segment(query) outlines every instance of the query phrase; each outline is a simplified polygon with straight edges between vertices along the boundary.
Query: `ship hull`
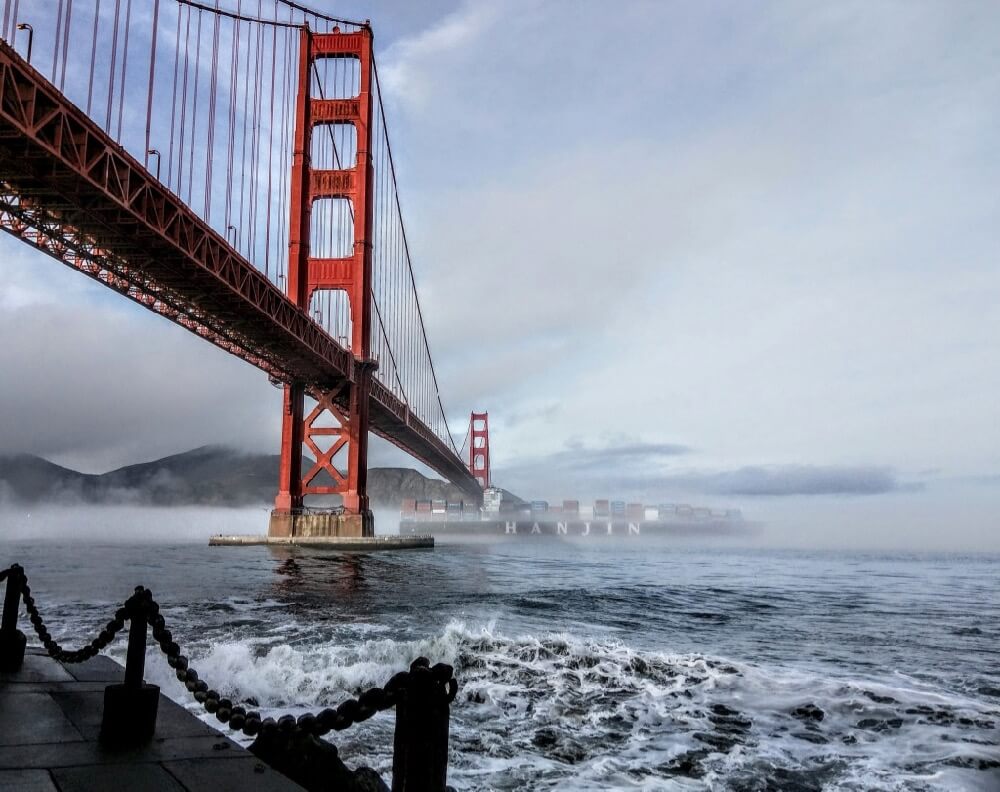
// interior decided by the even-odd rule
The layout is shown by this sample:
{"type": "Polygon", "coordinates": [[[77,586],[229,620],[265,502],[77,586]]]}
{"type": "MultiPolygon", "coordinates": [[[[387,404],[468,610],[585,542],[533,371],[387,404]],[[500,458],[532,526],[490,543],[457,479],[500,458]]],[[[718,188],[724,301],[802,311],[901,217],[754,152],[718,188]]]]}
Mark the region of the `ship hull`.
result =
{"type": "Polygon", "coordinates": [[[541,520],[509,519],[468,521],[458,520],[401,520],[399,528],[400,535],[421,534],[431,534],[435,536],[474,536],[520,538],[529,538],[538,536],[571,537],[626,537],[634,539],[646,536],[678,536],[735,534],[747,529],[746,522],[730,520],[700,520],[686,521],[680,520],[658,521],[598,518],[591,520],[570,519],[564,520],[541,520]]]}

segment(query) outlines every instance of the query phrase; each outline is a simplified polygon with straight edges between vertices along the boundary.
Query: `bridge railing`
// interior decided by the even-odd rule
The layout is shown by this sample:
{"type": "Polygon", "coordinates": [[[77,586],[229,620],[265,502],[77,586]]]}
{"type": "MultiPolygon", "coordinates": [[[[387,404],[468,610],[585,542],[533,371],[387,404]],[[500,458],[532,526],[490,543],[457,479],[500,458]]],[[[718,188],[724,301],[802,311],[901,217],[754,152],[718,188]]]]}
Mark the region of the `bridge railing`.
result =
{"type": "Polygon", "coordinates": [[[154,736],[160,688],[144,682],[147,628],[181,683],[205,710],[231,729],[256,739],[249,750],[308,789],[327,789],[330,769],[343,768],[334,749],[319,740],[332,731],[341,731],[394,707],[396,716],[393,757],[393,792],[444,792],[446,785],[450,705],[459,689],[451,666],[440,662],[432,667],[426,658],[417,658],[407,671],[399,671],[382,688],[372,688],[320,712],[262,718],[261,714],[223,696],[199,675],[174,638],[151,591],[141,586],[117,608],[109,621],[91,641],[77,650],[66,649],[53,639],[37,607],[23,568],[16,563],[0,572],[0,582],[6,581],[0,639],[0,672],[15,673],[22,664],[28,638],[16,626],[22,600],[32,626],[48,655],[63,664],[85,663],[112,643],[127,621],[130,625],[123,683],[106,687],[100,739],[109,748],[128,748],[146,742],[154,736]]]}

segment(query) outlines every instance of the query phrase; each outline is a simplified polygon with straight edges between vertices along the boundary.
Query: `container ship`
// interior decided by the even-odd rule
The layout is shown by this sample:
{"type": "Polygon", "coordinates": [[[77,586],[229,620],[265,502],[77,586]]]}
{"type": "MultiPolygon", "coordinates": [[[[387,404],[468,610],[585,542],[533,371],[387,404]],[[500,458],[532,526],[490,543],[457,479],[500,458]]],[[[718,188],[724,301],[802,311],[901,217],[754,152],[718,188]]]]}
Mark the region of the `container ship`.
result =
{"type": "Polygon", "coordinates": [[[599,499],[588,505],[576,500],[565,500],[558,506],[542,500],[511,503],[505,502],[502,489],[486,488],[483,505],[441,500],[403,500],[400,516],[400,534],[432,534],[436,536],[534,536],[587,537],[608,536],[629,537],[679,535],[720,535],[745,530],[748,526],[739,509],[720,510],[677,503],[652,505],[616,500],[599,499]]]}

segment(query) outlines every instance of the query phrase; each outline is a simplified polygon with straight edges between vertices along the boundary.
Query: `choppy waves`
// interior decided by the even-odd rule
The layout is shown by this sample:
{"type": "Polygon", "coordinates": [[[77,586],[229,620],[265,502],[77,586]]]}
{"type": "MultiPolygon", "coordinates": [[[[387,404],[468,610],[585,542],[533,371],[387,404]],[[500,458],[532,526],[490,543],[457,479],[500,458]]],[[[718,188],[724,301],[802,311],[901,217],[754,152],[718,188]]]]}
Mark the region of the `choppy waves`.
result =
{"type": "MultiPolygon", "coordinates": [[[[452,713],[451,780],[462,789],[638,789],[813,790],[940,790],[1000,788],[1000,704],[946,695],[913,679],[897,676],[877,682],[738,663],[715,657],[637,651],[619,642],[582,639],[569,634],[508,637],[493,624],[474,627],[455,621],[439,634],[421,641],[397,641],[383,635],[384,629],[354,625],[355,640],[336,645],[301,634],[213,642],[192,652],[192,659],[226,695],[258,705],[269,714],[330,706],[367,687],[381,684],[419,654],[454,664],[462,685],[452,713]]],[[[385,714],[335,737],[344,755],[388,772],[392,717],[385,714]]],[[[165,673],[154,680],[179,702],[191,703],[182,687],[165,673]]]]}
{"type": "MultiPolygon", "coordinates": [[[[348,556],[254,550],[221,554],[211,548],[171,545],[151,556],[147,548],[19,547],[8,551],[31,571],[32,585],[55,637],[73,647],[95,632],[137,582],[154,589],[172,630],[202,676],[224,694],[274,715],[324,708],[388,679],[419,655],[454,664],[462,688],[453,708],[450,779],[458,789],[649,789],[807,792],[811,790],[1000,790],[1000,595],[996,586],[1000,558],[682,551],[675,548],[584,548],[506,544],[495,547],[451,547],[433,553],[348,556]]],[[[387,712],[332,737],[349,763],[370,765],[388,776],[393,717],[387,712]]],[[[146,676],[184,706],[196,706],[151,647],[146,676]]],[[[123,640],[110,650],[122,660],[123,640]]]]}

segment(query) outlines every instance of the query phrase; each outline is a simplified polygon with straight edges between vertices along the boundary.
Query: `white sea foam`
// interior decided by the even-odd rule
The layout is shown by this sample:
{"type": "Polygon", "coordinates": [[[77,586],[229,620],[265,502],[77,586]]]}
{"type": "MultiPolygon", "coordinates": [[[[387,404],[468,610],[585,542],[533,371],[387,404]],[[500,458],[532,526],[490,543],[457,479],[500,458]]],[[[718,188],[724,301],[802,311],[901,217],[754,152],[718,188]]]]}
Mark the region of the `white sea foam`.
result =
{"type": "MultiPolygon", "coordinates": [[[[451,780],[464,789],[761,789],[948,790],[1000,788],[1000,773],[995,767],[1000,709],[890,674],[874,681],[789,668],[730,662],[716,657],[637,651],[621,643],[583,639],[570,634],[507,636],[494,624],[470,625],[454,620],[439,634],[423,640],[399,641],[384,637],[384,631],[353,625],[358,640],[343,645],[300,632],[192,645],[191,662],[214,687],[234,699],[256,702],[267,716],[332,706],[370,686],[381,685],[418,655],[453,664],[462,687],[452,713],[451,780]]],[[[386,713],[333,737],[348,760],[389,772],[392,717],[386,713]]],[[[150,676],[168,695],[193,708],[190,697],[161,661],[149,663],[150,676]]]]}

